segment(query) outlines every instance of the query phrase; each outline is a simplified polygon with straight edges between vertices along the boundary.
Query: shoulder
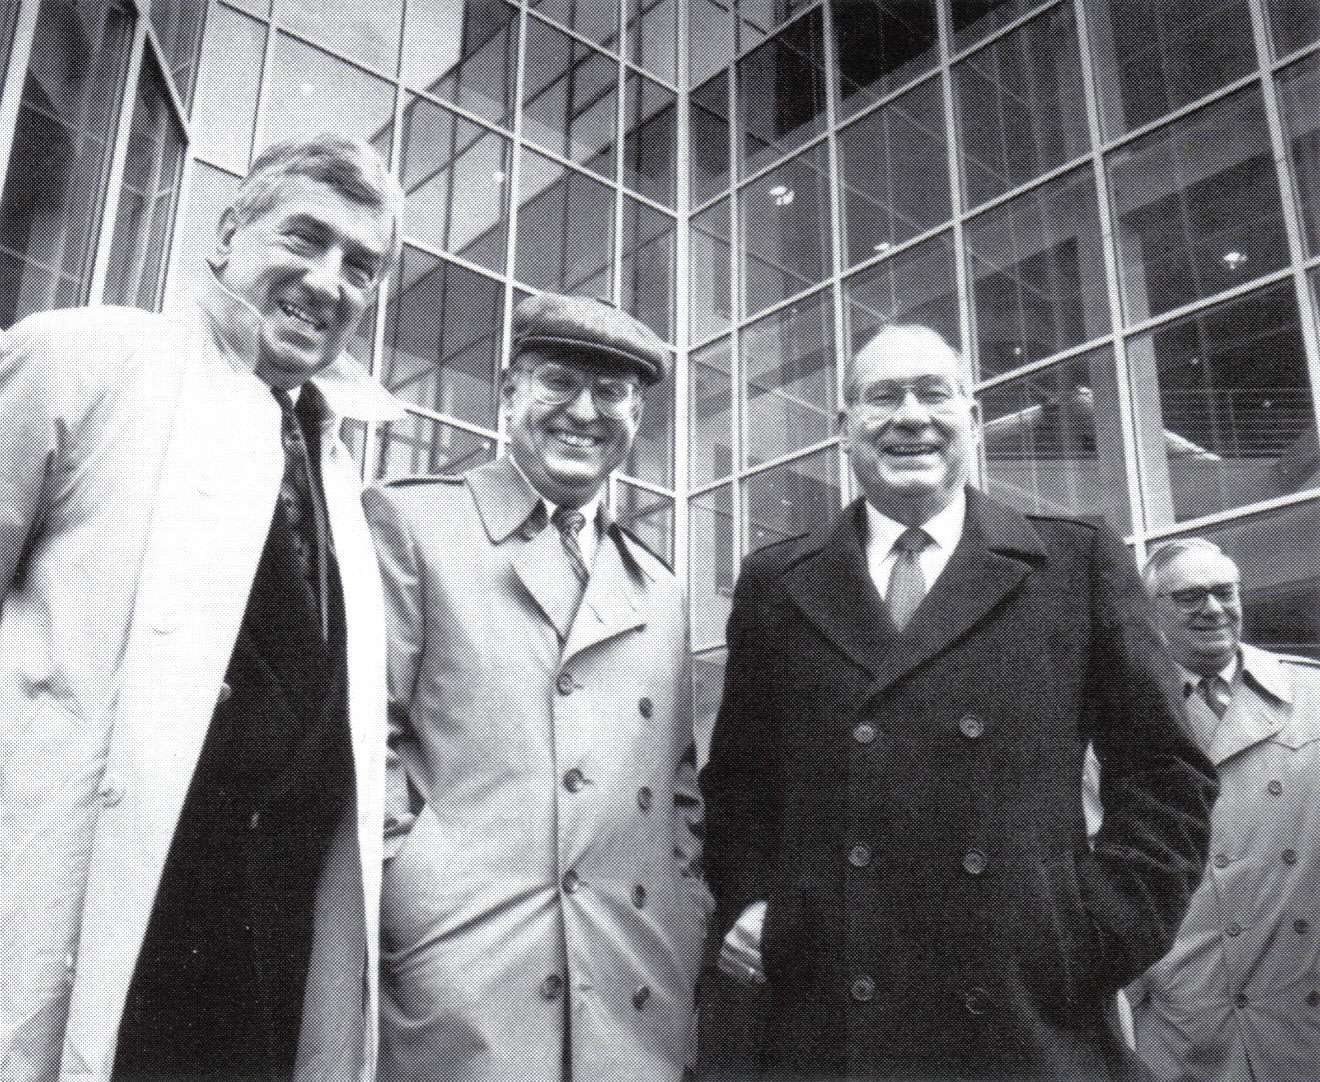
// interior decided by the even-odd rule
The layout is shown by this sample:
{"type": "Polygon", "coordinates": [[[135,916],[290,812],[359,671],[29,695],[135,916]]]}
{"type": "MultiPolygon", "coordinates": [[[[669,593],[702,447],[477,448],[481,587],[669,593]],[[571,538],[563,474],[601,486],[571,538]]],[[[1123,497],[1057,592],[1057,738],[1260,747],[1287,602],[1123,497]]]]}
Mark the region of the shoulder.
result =
{"type": "Polygon", "coordinates": [[[419,487],[436,485],[461,486],[464,480],[462,475],[450,474],[423,474],[421,475],[409,475],[387,478],[377,483],[378,487],[386,489],[410,489],[419,487]]]}
{"type": "Polygon", "coordinates": [[[431,509],[427,513],[434,516],[435,503],[456,500],[465,492],[462,475],[407,475],[383,479],[372,484],[363,490],[362,501],[369,520],[374,524],[390,519],[411,517],[414,509],[431,509]]]}
{"type": "Polygon", "coordinates": [[[1273,655],[1282,666],[1293,671],[1295,677],[1310,682],[1320,682],[1320,660],[1298,655],[1274,653],[1273,655]]]}
{"type": "Polygon", "coordinates": [[[95,366],[110,358],[132,354],[142,345],[156,341],[179,323],[172,317],[132,308],[104,306],[98,307],[54,310],[38,313],[24,319],[4,333],[3,339],[5,351],[25,350],[35,355],[64,357],[77,354],[80,367],[95,366]]]}
{"type": "Polygon", "coordinates": [[[745,557],[742,566],[745,572],[760,575],[777,575],[789,569],[814,550],[811,533],[802,533],[771,542],[754,550],[745,557]]]}
{"type": "Polygon", "coordinates": [[[624,538],[629,553],[642,569],[650,576],[657,579],[676,579],[671,563],[643,540],[638,534],[616,521],[615,525],[624,538]]]}

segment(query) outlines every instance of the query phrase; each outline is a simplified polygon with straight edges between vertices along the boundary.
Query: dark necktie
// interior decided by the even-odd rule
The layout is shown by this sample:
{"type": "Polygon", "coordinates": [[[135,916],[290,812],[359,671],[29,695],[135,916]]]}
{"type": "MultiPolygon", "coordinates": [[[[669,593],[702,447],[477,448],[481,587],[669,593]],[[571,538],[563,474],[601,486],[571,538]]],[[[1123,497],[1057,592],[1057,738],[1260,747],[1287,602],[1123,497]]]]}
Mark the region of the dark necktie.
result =
{"type": "Polygon", "coordinates": [[[1202,677],[1197,686],[1199,692],[1215,715],[1222,720],[1228,708],[1231,697],[1231,688],[1221,675],[1202,677]]]}
{"type": "Polygon", "coordinates": [[[315,422],[316,406],[313,389],[304,386],[297,411],[287,390],[271,389],[282,410],[282,442],[285,454],[285,466],[280,488],[279,504],[290,530],[298,570],[307,590],[311,608],[319,614],[319,628],[322,641],[329,640],[328,583],[328,522],[323,497],[317,482],[303,424],[315,422]]]}
{"type": "Polygon", "coordinates": [[[897,554],[891,569],[886,600],[891,617],[901,632],[925,595],[926,587],[918,556],[931,540],[920,527],[910,527],[900,534],[893,547],[897,554]]]}
{"type": "Polygon", "coordinates": [[[589,577],[589,573],[580,544],[578,535],[587,521],[580,509],[562,506],[555,509],[550,521],[559,531],[562,543],[570,563],[581,585],[585,587],[589,577]]]}

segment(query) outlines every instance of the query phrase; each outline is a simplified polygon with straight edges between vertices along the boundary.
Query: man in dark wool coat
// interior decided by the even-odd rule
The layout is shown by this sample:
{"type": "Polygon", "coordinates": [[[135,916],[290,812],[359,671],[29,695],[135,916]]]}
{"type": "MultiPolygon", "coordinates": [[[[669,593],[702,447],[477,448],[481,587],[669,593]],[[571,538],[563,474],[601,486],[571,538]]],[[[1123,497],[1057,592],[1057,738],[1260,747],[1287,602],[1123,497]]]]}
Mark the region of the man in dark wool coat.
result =
{"type": "Polygon", "coordinates": [[[890,326],[860,350],[845,378],[844,444],[863,495],[832,526],[764,548],[744,562],[729,623],[726,683],[702,785],[707,804],[706,869],[717,903],[710,952],[724,976],[760,986],[758,1032],[731,1057],[717,1017],[706,1019],[705,1074],[771,1080],[1098,1080],[1130,1077],[1138,1069],[1110,1024],[1114,992],[1168,950],[1204,865],[1216,775],[1189,737],[1134,562],[1111,530],[1094,522],[1019,514],[966,485],[980,424],[957,353],[927,327],[890,326]],[[1080,785],[1088,742],[1102,765],[1104,828],[1088,846],[1080,785]]]}

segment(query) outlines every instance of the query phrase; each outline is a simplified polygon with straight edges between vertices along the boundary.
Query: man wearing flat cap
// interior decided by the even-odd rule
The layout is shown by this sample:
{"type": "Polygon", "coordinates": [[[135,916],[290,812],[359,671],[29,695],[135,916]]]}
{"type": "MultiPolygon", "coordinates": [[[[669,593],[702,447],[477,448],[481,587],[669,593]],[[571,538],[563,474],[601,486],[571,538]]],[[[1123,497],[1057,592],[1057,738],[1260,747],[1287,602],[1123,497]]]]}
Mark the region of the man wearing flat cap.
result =
{"type": "Polygon", "coordinates": [[[669,568],[612,520],[602,501],[606,479],[629,453],[641,417],[643,388],[664,378],[668,351],[656,335],[621,310],[588,298],[543,294],[514,309],[511,356],[500,387],[509,454],[458,477],[404,478],[369,489],[364,501],[377,540],[391,621],[390,730],[382,933],[381,1077],[385,1080],[506,1080],[512,1082],[661,1082],[679,1079],[691,1062],[695,981],[710,900],[698,870],[701,805],[695,783],[686,614],[681,591],[669,568]]]}

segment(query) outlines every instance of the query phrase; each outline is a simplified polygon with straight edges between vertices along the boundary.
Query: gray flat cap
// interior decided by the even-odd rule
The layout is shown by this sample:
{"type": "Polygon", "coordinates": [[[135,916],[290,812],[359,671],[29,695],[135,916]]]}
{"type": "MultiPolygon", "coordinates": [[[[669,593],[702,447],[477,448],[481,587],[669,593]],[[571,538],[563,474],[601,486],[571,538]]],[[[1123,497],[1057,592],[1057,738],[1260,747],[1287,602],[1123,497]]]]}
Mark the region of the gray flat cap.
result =
{"type": "Polygon", "coordinates": [[[638,371],[645,383],[656,383],[665,377],[669,349],[655,332],[621,309],[594,298],[547,293],[523,299],[514,309],[512,320],[512,356],[516,358],[523,350],[540,347],[565,350],[586,355],[598,362],[628,366],[638,371]]]}

